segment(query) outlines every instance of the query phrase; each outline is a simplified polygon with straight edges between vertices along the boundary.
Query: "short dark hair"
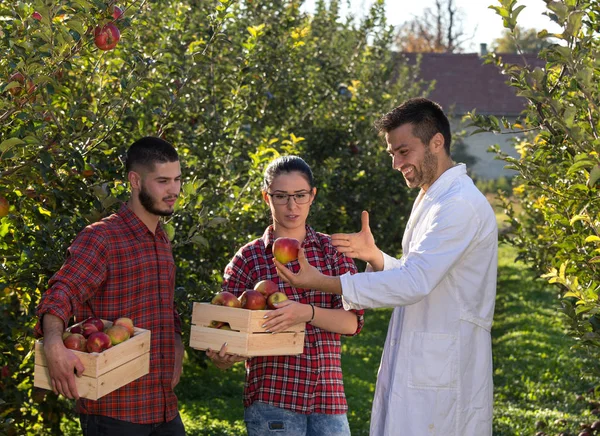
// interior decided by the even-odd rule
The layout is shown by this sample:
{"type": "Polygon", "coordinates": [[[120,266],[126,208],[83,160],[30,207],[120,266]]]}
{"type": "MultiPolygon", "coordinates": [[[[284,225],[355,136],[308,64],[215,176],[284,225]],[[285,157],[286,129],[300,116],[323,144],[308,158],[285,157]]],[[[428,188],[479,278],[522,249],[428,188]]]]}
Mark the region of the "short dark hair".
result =
{"type": "Polygon", "coordinates": [[[158,137],[144,137],[134,142],[127,151],[125,166],[128,174],[135,166],[141,166],[152,169],[155,163],[160,163],[175,162],[179,160],[178,153],[172,144],[158,137]]]}
{"type": "Polygon", "coordinates": [[[276,177],[283,173],[300,172],[308,182],[311,189],[314,187],[313,173],[310,167],[302,158],[292,155],[287,156],[282,156],[272,161],[265,170],[263,182],[263,190],[267,190],[270,186],[275,178],[276,177]]]}
{"type": "Polygon", "coordinates": [[[436,133],[441,133],[444,138],[444,146],[448,155],[450,155],[451,135],[450,123],[439,104],[425,98],[414,98],[408,100],[379,119],[375,124],[379,134],[385,134],[405,124],[412,124],[412,128],[413,135],[420,139],[424,144],[428,144],[436,133]]]}

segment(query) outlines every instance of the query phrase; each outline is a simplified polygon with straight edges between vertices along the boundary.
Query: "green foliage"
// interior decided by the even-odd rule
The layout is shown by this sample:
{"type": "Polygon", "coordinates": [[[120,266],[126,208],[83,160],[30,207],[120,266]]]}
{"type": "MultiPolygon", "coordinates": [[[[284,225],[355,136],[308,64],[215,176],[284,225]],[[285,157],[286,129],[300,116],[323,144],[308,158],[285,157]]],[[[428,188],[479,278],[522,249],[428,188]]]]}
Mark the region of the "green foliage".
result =
{"type": "MultiPolygon", "coordinates": [[[[539,36],[552,36],[560,41],[543,50],[538,55],[547,62],[544,68],[512,65],[503,62],[501,57],[490,56],[489,61],[494,62],[506,73],[517,94],[528,99],[528,105],[519,122],[508,126],[492,117],[472,116],[475,125],[484,130],[497,131],[505,128],[527,132],[527,136],[516,145],[520,158],[499,155],[518,173],[514,180],[513,192],[516,198],[517,208],[507,197],[501,197],[511,222],[509,240],[519,248],[520,258],[527,260],[551,283],[560,284],[560,305],[566,314],[571,334],[578,339],[578,344],[585,347],[595,354],[600,343],[599,303],[600,279],[598,266],[600,262],[600,202],[599,198],[600,162],[600,141],[598,137],[600,94],[597,84],[599,79],[598,58],[599,41],[597,36],[599,4],[569,1],[548,3],[548,13],[563,29],[563,33],[551,35],[542,30],[539,36]]],[[[496,10],[504,19],[506,27],[511,31],[515,30],[517,9],[513,10],[514,0],[503,0],[496,10]]]]}
{"type": "Polygon", "coordinates": [[[573,349],[574,339],[564,334],[564,316],[556,310],[555,294],[551,286],[536,277],[535,273],[524,263],[514,261],[517,249],[502,243],[499,248],[499,263],[497,296],[494,323],[492,330],[494,366],[494,416],[493,435],[498,436],[529,436],[541,431],[548,435],[567,434],[578,435],[581,422],[590,425],[597,419],[593,414],[598,406],[597,394],[588,390],[597,386],[597,378],[594,373],[598,366],[597,358],[573,349]]]}
{"type": "Polygon", "coordinates": [[[339,2],[319,3],[314,17],[300,11],[301,2],[273,0],[264,2],[227,0],[123,1],[124,17],[116,22],[122,36],[114,51],[98,51],[93,42],[94,27],[111,22],[112,0],[0,0],[0,195],[10,202],[9,215],[0,218],[0,305],[4,314],[0,323],[0,368],[6,367],[11,376],[2,378],[0,431],[57,433],[61,415],[69,412],[70,405],[50,394],[43,407],[34,401],[32,384],[34,311],[51,275],[61,267],[69,243],[84,226],[113,212],[128,195],[121,160],[128,145],[143,135],[158,135],[174,143],[180,152],[185,182],[175,215],[164,223],[173,239],[177,267],[177,303],[188,330],[191,302],[205,300],[218,289],[225,264],[240,246],[261,233],[269,221],[259,194],[263,168],[276,155],[292,152],[303,156],[314,168],[319,190],[310,223],[321,232],[354,231],[360,227],[360,210],[370,210],[375,234],[391,253],[400,250],[401,236],[411,203],[401,178],[393,171],[371,126],[375,119],[407,98],[418,95],[419,84],[414,69],[396,64],[389,50],[393,40],[392,28],[386,24],[383,1],[375,2],[366,18],[359,23],[339,18],[339,2]],[[43,17],[38,21],[31,15],[37,11],[43,17]]]}
{"type": "Polygon", "coordinates": [[[544,48],[548,47],[552,44],[548,40],[539,38],[536,29],[525,29],[517,25],[513,31],[505,29],[501,37],[494,40],[492,46],[492,50],[497,53],[534,53],[536,54],[544,48]]]}

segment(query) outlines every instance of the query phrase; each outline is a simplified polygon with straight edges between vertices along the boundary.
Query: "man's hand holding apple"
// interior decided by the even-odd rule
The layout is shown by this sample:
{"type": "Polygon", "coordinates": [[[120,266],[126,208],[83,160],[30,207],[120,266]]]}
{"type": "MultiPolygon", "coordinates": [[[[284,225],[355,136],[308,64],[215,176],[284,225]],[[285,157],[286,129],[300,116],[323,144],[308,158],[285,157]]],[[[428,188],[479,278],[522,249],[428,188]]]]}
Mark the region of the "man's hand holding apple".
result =
{"type": "Polygon", "coordinates": [[[305,256],[304,248],[301,248],[298,252],[298,260],[300,267],[299,273],[295,274],[274,258],[274,262],[277,269],[278,274],[282,279],[296,288],[313,289],[336,294],[341,294],[341,285],[339,277],[335,276],[326,276],[313,266],[309,264],[305,256]]]}

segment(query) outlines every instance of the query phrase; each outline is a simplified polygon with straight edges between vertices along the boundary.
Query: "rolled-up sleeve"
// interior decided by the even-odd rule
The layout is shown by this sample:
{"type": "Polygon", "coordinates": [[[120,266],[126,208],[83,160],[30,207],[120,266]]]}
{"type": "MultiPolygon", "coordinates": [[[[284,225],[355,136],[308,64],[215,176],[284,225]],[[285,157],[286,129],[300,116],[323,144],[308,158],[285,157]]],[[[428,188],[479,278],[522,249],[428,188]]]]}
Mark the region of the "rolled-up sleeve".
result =
{"type": "Polygon", "coordinates": [[[66,327],[73,313],[81,309],[85,302],[93,296],[106,280],[108,259],[109,255],[104,239],[90,228],[85,228],[77,237],[69,248],[67,254],[67,258],[61,269],[49,280],[49,289],[44,293],[36,310],[38,321],[34,329],[35,336],[43,336],[41,321],[44,314],[51,314],[60,318],[66,327]]]}

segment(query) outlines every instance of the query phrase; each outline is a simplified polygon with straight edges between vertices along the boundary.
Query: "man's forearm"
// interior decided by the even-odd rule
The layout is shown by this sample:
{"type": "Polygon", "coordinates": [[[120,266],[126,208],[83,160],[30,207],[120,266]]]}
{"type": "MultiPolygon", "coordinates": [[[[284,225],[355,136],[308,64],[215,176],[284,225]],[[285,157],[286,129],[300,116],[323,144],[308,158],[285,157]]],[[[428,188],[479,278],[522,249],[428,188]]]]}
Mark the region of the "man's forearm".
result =
{"type": "Polygon", "coordinates": [[[321,275],[319,282],[314,288],[319,290],[323,292],[331,293],[339,295],[342,295],[342,290],[341,281],[339,276],[331,276],[321,275]]]}
{"type": "Polygon", "coordinates": [[[62,335],[64,331],[64,323],[62,319],[52,314],[47,313],[43,315],[42,322],[44,338],[47,340],[50,340],[57,337],[62,339],[62,335]]]}

